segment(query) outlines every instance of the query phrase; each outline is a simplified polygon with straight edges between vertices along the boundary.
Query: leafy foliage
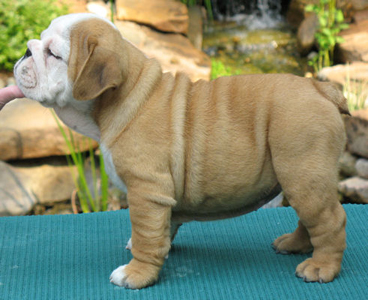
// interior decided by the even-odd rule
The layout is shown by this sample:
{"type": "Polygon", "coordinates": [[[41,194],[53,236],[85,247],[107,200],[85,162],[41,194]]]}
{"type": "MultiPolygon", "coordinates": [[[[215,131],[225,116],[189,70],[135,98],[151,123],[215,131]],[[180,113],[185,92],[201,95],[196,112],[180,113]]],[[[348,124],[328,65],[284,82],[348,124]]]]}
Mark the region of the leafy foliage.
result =
{"type": "Polygon", "coordinates": [[[348,28],[348,24],[344,23],[344,16],[342,10],[336,8],[336,0],[320,0],[319,4],[307,5],[305,9],[308,12],[313,12],[317,15],[319,23],[318,29],[315,35],[318,44],[319,50],[319,54],[310,61],[310,65],[314,66],[316,72],[317,71],[324,67],[331,66],[333,62],[333,55],[334,49],[336,44],[344,42],[344,39],[338,35],[341,30],[348,28]]]}
{"type": "Polygon", "coordinates": [[[97,172],[98,167],[96,163],[94,153],[91,144],[91,140],[86,138],[89,146],[89,154],[92,176],[92,187],[89,186],[87,179],[85,168],[85,163],[86,159],[85,154],[81,152],[78,146],[75,142],[71,131],[69,128],[67,134],[53,110],[50,110],[56,122],[70,153],[70,156],[66,156],[70,167],[76,166],[78,177],[76,177],[72,171],[73,180],[75,184],[81,208],[83,213],[103,211],[106,211],[108,207],[108,189],[109,187],[108,176],[105,170],[105,165],[102,154],[99,155],[99,165],[100,175],[98,179],[97,172]]]}
{"type": "Polygon", "coordinates": [[[23,55],[27,48],[26,44],[28,40],[38,38],[41,32],[50,24],[51,20],[59,16],[67,13],[67,8],[63,5],[56,4],[55,0],[0,0],[0,69],[11,71],[16,61],[23,55]]]}
{"type": "Polygon", "coordinates": [[[219,77],[226,76],[238,75],[241,74],[241,70],[230,68],[232,67],[226,66],[225,66],[223,62],[214,58],[211,58],[211,74],[210,76],[211,80],[215,79],[219,77]]]}

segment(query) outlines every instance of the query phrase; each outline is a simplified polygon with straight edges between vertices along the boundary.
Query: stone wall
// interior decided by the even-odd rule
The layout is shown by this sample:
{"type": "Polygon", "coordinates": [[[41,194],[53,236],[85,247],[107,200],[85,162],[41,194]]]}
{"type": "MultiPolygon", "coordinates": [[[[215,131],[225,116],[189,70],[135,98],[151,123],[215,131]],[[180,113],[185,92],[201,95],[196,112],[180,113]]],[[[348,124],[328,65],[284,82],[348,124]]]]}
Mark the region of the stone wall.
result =
{"type": "MultiPolygon", "coordinates": [[[[368,203],[368,108],[365,108],[350,112],[352,116],[344,116],[345,128],[347,136],[347,140],[346,151],[340,159],[341,173],[342,180],[339,185],[339,189],[346,201],[356,203],[368,203]]],[[[350,98],[351,107],[353,100],[368,105],[368,63],[362,62],[353,62],[352,64],[342,65],[338,65],[328,68],[323,69],[319,72],[318,76],[320,80],[328,80],[339,84],[345,91],[345,95],[350,98]]]]}
{"type": "Polygon", "coordinates": [[[347,201],[355,203],[363,203],[368,204],[368,109],[352,112],[352,117],[344,117],[347,136],[347,150],[341,158],[340,162],[341,168],[341,173],[345,178],[339,184],[339,190],[347,201]]]}

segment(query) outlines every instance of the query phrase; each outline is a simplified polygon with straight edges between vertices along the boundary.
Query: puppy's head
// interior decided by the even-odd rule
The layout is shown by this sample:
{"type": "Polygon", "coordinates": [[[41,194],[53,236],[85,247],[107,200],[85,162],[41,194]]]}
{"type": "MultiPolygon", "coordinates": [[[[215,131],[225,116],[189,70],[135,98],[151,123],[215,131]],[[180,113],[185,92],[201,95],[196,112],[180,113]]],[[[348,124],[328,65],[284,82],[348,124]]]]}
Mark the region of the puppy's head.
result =
{"type": "Polygon", "coordinates": [[[49,107],[58,106],[62,107],[75,100],[89,100],[97,97],[107,90],[119,86],[123,80],[121,72],[122,64],[119,53],[122,37],[113,24],[92,14],[71,14],[54,19],[46,30],[42,32],[40,40],[30,40],[25,54],[17,63],[13,69],[17,84],[26,97],[38,101],[43,105],[49,107]]]}

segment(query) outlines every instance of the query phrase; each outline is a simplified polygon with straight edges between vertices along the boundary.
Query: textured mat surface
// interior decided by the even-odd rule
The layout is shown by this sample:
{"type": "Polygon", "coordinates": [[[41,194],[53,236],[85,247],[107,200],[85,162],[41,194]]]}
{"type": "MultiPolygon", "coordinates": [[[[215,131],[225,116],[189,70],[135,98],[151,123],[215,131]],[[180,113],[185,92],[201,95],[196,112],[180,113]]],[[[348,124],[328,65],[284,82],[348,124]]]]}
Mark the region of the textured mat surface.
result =
{"type": "Polygon", "coordinates": [[[308,255],[276,255],[271,247],[272,241],[280,235],[294,230],[297,220],[296,214],[289,208],[265,209],[237,218],[222,221],[201,223],[194,222],[186,224],[180,229],[169,257],[161,273],[159,282],[154,286],[137,291],[128,290],[110,284],[109,275],[116,267],[129,261],[132,255],[124,248],[130,235],[130,223],[127,211],[64,216],[8,217],[0,218],[0,299],[23,300],[56,299],[202,299],[368,299],[368,206],[348,205],[344,207],[348,216],[348,248],[345,254],[341,275],[333,282],[328,284],[305,283],[294,275],[296,265],[305,259],[308,255]]]}

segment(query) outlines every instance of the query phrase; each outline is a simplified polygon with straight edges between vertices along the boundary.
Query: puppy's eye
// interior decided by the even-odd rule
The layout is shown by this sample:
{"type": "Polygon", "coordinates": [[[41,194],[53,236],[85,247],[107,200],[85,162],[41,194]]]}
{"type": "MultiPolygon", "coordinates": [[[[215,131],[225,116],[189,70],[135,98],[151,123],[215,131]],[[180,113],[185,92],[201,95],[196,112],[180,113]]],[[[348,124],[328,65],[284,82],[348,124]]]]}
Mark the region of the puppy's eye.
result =
{"type": "Polygon", "coordinates": [[[52,56],[57,59],[59,60],[63,59],[61,57],[55,54],[49,49],[47,51],[48,56],[52,56]]]}

